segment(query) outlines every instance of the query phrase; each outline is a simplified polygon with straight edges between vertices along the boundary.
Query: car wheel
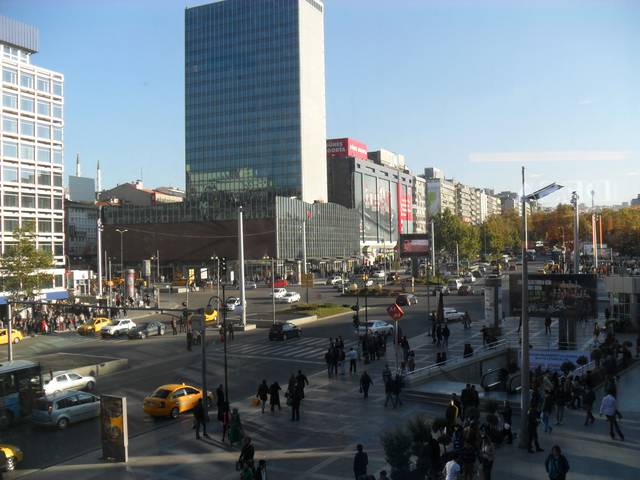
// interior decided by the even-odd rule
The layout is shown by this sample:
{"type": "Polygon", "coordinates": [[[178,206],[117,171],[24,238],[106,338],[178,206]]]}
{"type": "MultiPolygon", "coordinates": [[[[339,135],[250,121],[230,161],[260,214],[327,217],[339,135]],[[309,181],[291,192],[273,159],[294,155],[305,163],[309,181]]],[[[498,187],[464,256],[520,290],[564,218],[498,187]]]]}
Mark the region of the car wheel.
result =
{"type": "Polygon", "coordinates": [[[174,407],[170,412],[170,414],[171,418],[176,419],[179,415],[179,409],[176,407],[174,407]]]}
{"type": "Polygon", "coordinates": [[[4,411],[0,411],[0,429],[4,429],[9,427],[13,422],[13,415],[11,411],[7,410],[2,410],[4,411]]]}
{"type": "Polygon", "coordinates": [[[61,430],[63,430],[67,428],[69,424],[69,420],[65,418],[60,418],[57,423],[57,427],[61,430]]]}
{"type": "Polygon", "coordinates": [[[86,390],[90,392],[95,388],[95,383],[93,381],[89,381],[86,385],[86,390]]]}
{"type": "Polygon", "coordinates": [[[15,470],[16,464],[16,458],[13,456],[7,458],[6,469],[7,471],[11,471],[15,470]]]}
{"type": "Polygon", "coordinates": [[[20,341],[21,340],[17,337],[16,336],[13,340],[14,345],[15,344],[18,344],[20,341]]]}

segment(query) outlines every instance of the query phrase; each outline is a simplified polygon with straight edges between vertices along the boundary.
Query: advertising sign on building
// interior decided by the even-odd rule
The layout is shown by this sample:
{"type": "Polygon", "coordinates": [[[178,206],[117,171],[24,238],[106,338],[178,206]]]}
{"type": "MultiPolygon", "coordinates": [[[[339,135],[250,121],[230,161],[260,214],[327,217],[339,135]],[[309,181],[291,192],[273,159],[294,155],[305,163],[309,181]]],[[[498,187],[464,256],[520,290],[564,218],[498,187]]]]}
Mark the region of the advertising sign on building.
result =
{"type": "MultiPolygon", "coordinates": [[[[577,367],[577,360],[581,355],[589,359],[589,352],[573,350],[530,350],[530,367],[533,371],[539,367],[544,371],[547,370],[559,372],[561,366],[564,362],[569,361],[577,367]]],[[[519,365],[522,355],[521,350],[519,356],[519,365]]]]}
{"type": "Polygon", "coordinates": [[[327,157],[351,157],[368,160],[368,150],[367,145],[351,138],[342,138],[338,139],[327,139],[327,157]]]}
{"type": "Polygon", "coordinates": [[[427,234],[402,234],[400,237],[400,257],[424,257],[428,255],[429,249],[429,242],[427,234]]]}
{"type": "Polygon", "coordinates": [[[411,187],[397,183],[398,205],[398,226],[400,234],[407,233],[412,233],[410,230],[409,225],[413,220],[413,208],[412,191],[411,187]]]}
{"type": "Polygon", "coordinates": [[[100,418],[102,450],[104,459],[119,462],[128,462],[128,438],[127,415],[127,408],[126,397],[120,397],[108,395],[101,395],[100,400],[100,418]]]}

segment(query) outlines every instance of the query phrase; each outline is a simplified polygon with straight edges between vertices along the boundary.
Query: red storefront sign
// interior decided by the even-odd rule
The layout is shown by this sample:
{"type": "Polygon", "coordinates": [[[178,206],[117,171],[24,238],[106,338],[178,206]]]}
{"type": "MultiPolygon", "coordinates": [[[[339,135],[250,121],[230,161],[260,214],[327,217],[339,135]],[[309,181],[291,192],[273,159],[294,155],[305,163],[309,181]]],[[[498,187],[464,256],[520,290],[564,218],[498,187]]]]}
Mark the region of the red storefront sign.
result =
{"type": "Polygon", "coordinates": [[[351,138],[341,138],[339,139],[328,139],[326,144],[327,154],[328,157],[353,157],[361,159],[368,159],[368,149],[366,144],[351,138]]]}

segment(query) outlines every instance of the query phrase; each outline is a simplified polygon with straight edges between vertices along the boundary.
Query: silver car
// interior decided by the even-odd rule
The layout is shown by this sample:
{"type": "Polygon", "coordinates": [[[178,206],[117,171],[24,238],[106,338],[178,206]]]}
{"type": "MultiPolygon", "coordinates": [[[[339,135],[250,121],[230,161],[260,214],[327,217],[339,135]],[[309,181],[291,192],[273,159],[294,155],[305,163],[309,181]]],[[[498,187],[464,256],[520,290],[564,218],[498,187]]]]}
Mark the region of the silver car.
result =
{"type": "Polygon", "coordinates": [[[35,402],[31,417],[31,421],[37,425],[65,429],[71,424],[96,417],[100,415],[100,398],[90,393],[82,392],[65,392],[58,394],[38,398],[35,402]]]}

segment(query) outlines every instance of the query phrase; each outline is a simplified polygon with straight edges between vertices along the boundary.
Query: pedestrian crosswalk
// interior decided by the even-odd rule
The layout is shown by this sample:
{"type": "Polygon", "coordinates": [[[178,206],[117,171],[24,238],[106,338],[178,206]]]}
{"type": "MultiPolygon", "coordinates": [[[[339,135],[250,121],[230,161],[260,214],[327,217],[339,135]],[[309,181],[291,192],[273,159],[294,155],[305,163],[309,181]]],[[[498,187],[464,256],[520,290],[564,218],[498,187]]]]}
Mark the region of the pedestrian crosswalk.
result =
{"type": "MultiPolygon", "coordinates": [[[[227,346],[228,355],[235,356],[257,356],[269,358],[291,358],[301,360],[308,360],[324,362],[324,355],[329,347],[328,339],[325,338],[304,337],[283,341],[271,341],[265,340],[260,342],[242,343],[235,343],[231,340],[227,346]]],[[[356,348],[356,341],[352,339],[344,341],[347,352],[352,347],[356,348]]]]}

